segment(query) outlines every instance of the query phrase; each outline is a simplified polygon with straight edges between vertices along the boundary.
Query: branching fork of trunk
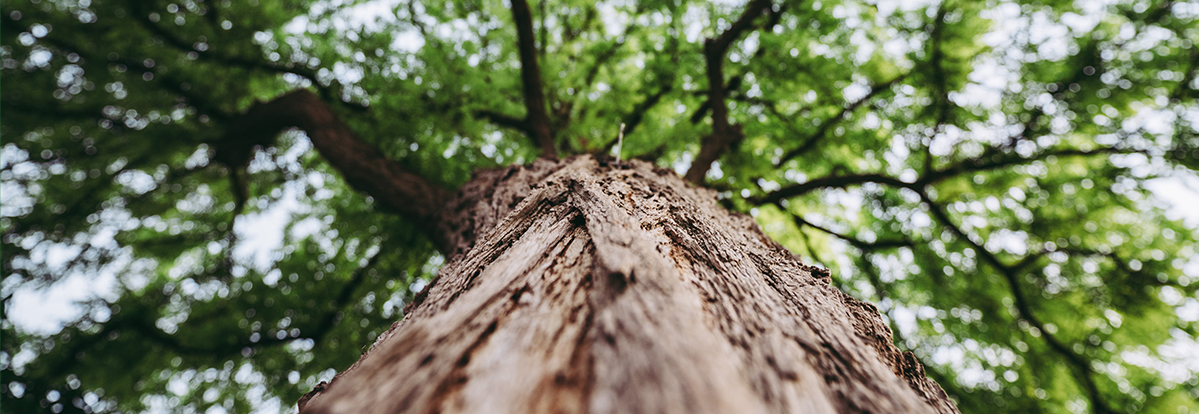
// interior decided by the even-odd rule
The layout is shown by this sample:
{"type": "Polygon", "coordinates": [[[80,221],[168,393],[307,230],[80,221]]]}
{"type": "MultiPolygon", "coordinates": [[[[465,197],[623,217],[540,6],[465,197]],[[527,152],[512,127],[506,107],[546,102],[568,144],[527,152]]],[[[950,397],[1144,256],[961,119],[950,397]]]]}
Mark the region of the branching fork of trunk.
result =
{"type": "Polygon", "coordinates": [[[215,144],[217,151],[214,159],[234,169],[244,166],[252,156],[254,147],[270,145],[281,130],[296,127],[306,132],[314,147],[341,175],[350,186],[372,197],[382,208],[402,215],[421,228],[443,252],[447,250],[446,242],[436,229],[441,209],[451,192],[409,171],[397,162],[388,158],[375,146],[358,137],[325,102],[307,90],[302,89],[288,93],[268,102],[256,104],[245,113],[231,122],[223,139],[215,144]]]}

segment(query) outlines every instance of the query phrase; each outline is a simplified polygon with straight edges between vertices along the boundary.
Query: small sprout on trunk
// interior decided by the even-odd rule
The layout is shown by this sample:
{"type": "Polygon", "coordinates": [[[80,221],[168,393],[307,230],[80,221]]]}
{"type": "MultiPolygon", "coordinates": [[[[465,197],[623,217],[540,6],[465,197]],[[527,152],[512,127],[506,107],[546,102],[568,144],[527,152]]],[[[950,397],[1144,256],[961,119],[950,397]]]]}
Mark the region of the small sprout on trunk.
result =
{"type": "Polygon", "coordinates": [[[626,125],[625,123],[621,123],[619,132],[618,137],[618,142],[616,148],[616,155],[617,163],[621,162],[622,146],[623,142],[623,138],[624,132],[626,125]]]}

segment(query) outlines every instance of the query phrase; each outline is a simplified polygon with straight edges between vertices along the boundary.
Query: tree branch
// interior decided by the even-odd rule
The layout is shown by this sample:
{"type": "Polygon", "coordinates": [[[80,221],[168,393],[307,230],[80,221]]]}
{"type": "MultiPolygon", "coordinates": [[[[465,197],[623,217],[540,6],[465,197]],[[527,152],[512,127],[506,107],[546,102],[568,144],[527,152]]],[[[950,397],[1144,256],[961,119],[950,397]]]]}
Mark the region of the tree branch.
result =
{"type": "Polygon", "coordinates": [[[211,48],[202,50],[197,48],[190,42],[174,34],[156,23],[149,18],[149,14],[145,9],[145,1],[136,0],[128,3],[137,22],[146,29],[163,40],[167,44],[183,52],[193,53],[197,56],[216,63],[248,69],[255,69],[277,74],[292,74],[309,80],[315,88],[319,90],[323,98],[339,102],[347,107],[356,111],[365,111],[366,107],[360,104],[344,101],[338,96],[334,96],[334,91],[328,86],[322,84],[318,79],[317,72],[307,68],[291,66],[282,66],[266,60],[216,54],[211,48]]]}
{"type": "Polygon", "coordinates": [[[497,112],[488,110],[478,110],[474,112],[476,117],[484,119],[499,126],[515,129],[527,134],[531,133],[526,120],[497,112]]]}
{"type": "Polygon", "coordinates": [[[353,294],[363,283],[369,270],[375,267],[385,250],[381,249],[372,256],[365,265],[357,269],[353,274],[350,279],[341,289],[328,312],[320,318],[314,328],[308,331],[301,329],[301,333],[306,334],[305,338],[309,338],[319,343],[332,330],[339,320],[338,314],[355,298],[353,294]]]}
{"type": "Polygon", "coordinates": [[[447,238],[436,230],[443,206],[450,192],[407,170],[396,162],[387,158],[377,147],[357,137],[328,105],[304,88],[281,96],[269,102],[257,104],[230,123],[222,140],[214,144],[216,151],[213,159],[232,168],[244,166],[252,155],[255,146],[268,146],[282,129],[296,127],[305,131],[316,149],[339,172],[350,186],[374,198],[383,209],[396,212],[421,228],[442,252],[449,251],[447,238]]]}
{"type": "Polygon", "coordinates": [[[1189,68],[1185,70],[1183,78],[1175,87],[1170,94],[1171,103],[1180,103],[1186,96],[1195,97],[1199,96],[1199,90],[1192,89],[1188,86],[1193,82],[1199,71],[1199,51],[1195,48],[1191,48],[1189,56],[1189,68]]]}
{"type": "MultiPolygon", "coordinates": [[[[15,98],[0,100],[5,111],[13,111],[21,113],[25,116],[43,116],[61,119],[65,118],[94,119],[106,118],[103,112],[104,105],[66,105],[61,101],[55,100],[50,103],[38,102],[31,99],[15,98]]],[[[5,95],[6,99],[12,95],[5,95]]]]}
{"type": "MultiPolygon", "coordinates": [[[[160,67],[150,67],[145,65],[145,59],[124,57],[115,61],[129,69],[149,73],[154,76],[154,81],[176,96],[195,108],[201,113],[217,120],[226,120],[231,117],[217,105],[206,98],[194,92],[187,82],[172,75],[164,74],[160,67]]],[[[92,53],[96,48],[77,44],[57,35],[58,32],[52,32],[39,40],[56,49],[69,53],[74,53],[82,57],[84,61],[101,62],[102,58],[92,53]]],[[[13,19],[6,13],[3,17],[4,23],[0,27],[7,33],[16,33],[30,29],[22,22],[13,19]]],[[[97,118],[102,117],[99,111],[97,118]]]]}
{"type": "Polygon", "coordinates": [[[898,188],[918,189],[924,185],[919,182],[905,182],[885,174],[877,173],[839,176],[835,175],[817,178],[803,183],[793,184],[767,194],[749,200],[756,204],[773,204],[785,199],[805,194],[818,189],[829,188],[841,188],[868,183],[882,184],[898,188]]]}
{"type": "Polygon", "coordinates": [[[542,82],[541,74],[537,58],[537,53],[533,31],[531,14],[527,0],[512,0],[512,12],[517,31],[521,64],[521,74],[526,111],[525,123],[534,142],[542,151],[541,156],[552,159],[557,156],[551,131],[542,82]]]}
{"type": "MultiPolygon", "coordinates": [[[[689,118],[690,123],[694,125],[702,121],[704,117],[712,108],[712,101],[709,99],[705,99],[689,118]]],[[[732,98],[733,92],[738,90],[744,78],[742,77],[732,77],[726,84],[724,88],[724,96],[727,98],[732,98]]],[[[697,90],[691,93],[696,96],[702,96],[709,95],[708,91],[697,90]]]]}
{"type": "MultiPolygon", "coordinates": [[[[659,90],[648,96],[640,102],[628,113],[622,118],[622,122],[625,126],[624,133],[627,136],[632,134],[639,124],[643,121],[645,113],[660,102],[662,97],[669,93],[673,88],[673,83],[666,82],[659,86],[659,90]]],[[[598,152],[601,154],[608,154],[617,143],[619,139],[613,138],[598,152]]]]}
{"type": "Polygon", "coordinates": [[[1000,272],[1006,281],[1019,317],[1040,331],[1050,349],[1065,358],[1075,370],[1076,377],[1087,393],[1093,413],[1107,413],[1112,412],[1103,399],[1092,377],[1093,372],[1088,359],[1077,353],[1046,329],[1043,322],[1033,313],[1031,305],[1020,286],[1018,265],[1009,266],[988,250],[968,237],[952,220],[943,206],[933,201],[923,189],[915,191],[929,208],[931,215],[958,238],[971,247],[986,263],[1000,272]]]}
{"type": "Polygon", "coordinates": [[[833,127],[848,114],[852,112],[859,107],[885,91],[889,91],[891,86],[905,78],[908,75],[904,74],[897,77],[893,80],[872,86],[870,92],[865,96],[858,100],[849,103],[836,115],[823,121],[816,131],[798,147],[784,154],[775,165],[780,166],[784,163],[810,150],[822,141],[833,127]]]}
{"type": "Polygon", "coordinates": [[[798,214],[792,214],[793,222],[800,228],[805,227],[809,227],[838,238],[863,251],[871,251],[902,247],[909,247],[914,244],[910,239],[879,240],[874,242],[867,242],[848,235],[841,234],[827,228],[817,225],[806,220],[798,214]]]}
{"type": "Polygon", "coordinates": [[[938,124],[942,123],[948,118],[951,107],[948,91],[948,81],[944,63],[945,54],[942,48],[942,41],[944,36],[947,11],[948,7],[943,3],[938,6],[937,13],[929,35],[931,39],[930,45],[931,51],[929,62],[933,74],[932,81],[936,102],[929,110],[935,110],[938,124]]]}
{"type": "MultiPolygon", "coordinates": [[[[593,63],[584,78],[583,86],[576,89],[580,92],[579,96],[584,95],[583,91],[590,90],[601,68],[612,58],[617,55],[617,51],[624,45],[626,37],[638,26],[629,24],[615,42],[597,55],[593,63]]],[[[575,115],[574,110],[576,101],[568,100],[557,104],[554,113],[555,118],[553,126],[557,130],[566,130],[574,118],[584,118],[587,108],[585,107],[575,115]]],[[[561,143],[564,149],[569,148],[572,142],[565,141],[561,143]]],[[[571,60],[576,60],[572,55],[571,60]]]]}
{"type": "Polygon", "coordinates": [[[756,204],[775,204],[781,200],[805,194],[818,189],[827,188],[841,188],[868,183],[876,183],[898,188],[906,188],[918,191],[929,185],[970,172],[978,172],[1026,164],[1053,156],[1061,157],[1074,156],[1088,156],[1102,154],[1115,154],[1140,153],[1145,151],[1112,147],[1106,147],[1101,149],[1086,151],[1074,148],[1051,151],[1044,151],[1032,157],[1024,158],[1015,153],[1003,154],[995,154],[990,151],[979,157],[965,160],[953,166],[931,172],[912,182],[906,182],[882,173],[868,173],[842,176],[832,175],[814,179],[803,183],[792,184],[770,193],[749,200],[756,204]]]}
{"type": "MultiPolygon", "coordinates": [[[[750,71],[747,66],[743,66],[740,74],[732,76],[727,83],[725,90],[725,96],[735,99],[739,99],[732,93],[739,89],[740,85],[744,82],[750,71]]],[[[769,16],[763,28],[768,29],[778,24],[787,5],[783,4],[766,12],[769,16]]],[[[708,100],[704,100],[690,118],[690,123],[695,124],[701,121],[703,117],[711,108],[712,101],[708,100]]],[[[755,52],[751,60],[760,58],[766,53],[767,49],[759,47],[755,52]]]]}
{"type": "Polygon", "coordinates": [[[754,20],[770,8],[771,0],[751,0],[743,13],[731,26],[715,39],[710,38],[705,41],[704,48],[708,86],[708,100],[711,104],[713,127],[712,133],[703,138],[700,151],[684,178],[689,181],[697,184],[702,182],[712,163],[726,151],[729,145],[743,138],[743,134],[739,126],[735,127],[729,123],[725,83],[723,71],[723,64],[728,50],[732,43],[751,27],[754,20]]]}

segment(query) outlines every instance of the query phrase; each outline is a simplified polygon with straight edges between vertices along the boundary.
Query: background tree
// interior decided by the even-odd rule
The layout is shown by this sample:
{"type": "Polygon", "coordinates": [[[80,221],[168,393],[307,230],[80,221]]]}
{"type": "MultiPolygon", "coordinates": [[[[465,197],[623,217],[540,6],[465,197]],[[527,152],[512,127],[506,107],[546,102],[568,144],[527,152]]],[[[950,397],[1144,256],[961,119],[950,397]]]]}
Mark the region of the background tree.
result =
{"type": "Polygon", "coordinates": [[[539,155],[612,151],[619,123],[628,124],[623,153],[676,169],[690,180],[718,190],[726,207],[753,215],[768,233],[809,262],[831,267],[836,287],[881,307],[901,349],[913,351],[964,412],[999,409],[1014,412],[1173,412],[1199,409],[1194,351],[1199,307],[1196,226],[1165,217],[1148,188],[1163,176],[1185,183],[1199,166],[1196,2],[764,2],[545,2],[529,4],[528,20],[513,19],[512,2],[452,2],[7,0],[0,4],[2,107],[3,340],[1,358],[5,412],[44,410],[280,409],[354,361],[436,272],[447,243],[426,237],[420,214],[374,194],[321,155],[312,131],[248,140],[246,116],[300,87],[409,175],[422,177],[431,188],[456,188],[477,169],[529,162],[539,155]],[[32,331],[9,318],[31,291],[82,284],[96,292],[60,330],[32,331]]]}

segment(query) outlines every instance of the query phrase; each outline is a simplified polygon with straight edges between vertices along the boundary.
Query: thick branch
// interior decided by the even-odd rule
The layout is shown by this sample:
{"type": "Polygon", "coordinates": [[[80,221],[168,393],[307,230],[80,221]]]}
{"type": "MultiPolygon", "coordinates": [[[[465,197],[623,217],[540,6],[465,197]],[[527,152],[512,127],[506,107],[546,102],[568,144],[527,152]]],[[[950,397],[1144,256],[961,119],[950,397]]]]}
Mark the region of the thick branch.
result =
{"type": "Polygon", "coordinates": [[[704,138],[698,155],[686,174],[685,179],[694,183],[701,183],[712,163],[726,151],[729,145],[743,137],[741,130],[729,123],[727,106],[725,102],[726,94],[723,65],[728,50],[732,43],[751,27],[753,21],[765,11],[770,9],[771,0],[752,0],[737,21],[717,38],[705,40],[704,49],[708,86],[708,100],[711,104],[713,127],[712,133],[704,138]]]}
{"type": "MultiPolygon", "coordinates": [[[[751,73],[748,66],[743,66],[740,74],[732,76],[727,83],[725,90],[725,96],[739,100],[747,98],[743,96],[735,96],[734,93],[745,80],[747,76],[751,73]]],[[[768,30],[778,24],[785,8],[787,4],[783,4],[766,12],[768,16],[767,21],[762,27],[768,30]]],[[[693,114],[690,119],[691,124],[697,124],[711,108],[712,101],[705,100],[693,114]]],[[[768,49],[759,47],[755,52],[751,60],[760,58],[765,55],[768,49]]]]}
{"type": "Polygon", "coordinates": [[[222,141],[216,144],[217,152],[214,159],[233,168],[241,167],[249,160],[255,146],[267,146],[282,129],[294,127],[304,130],[319,153],[340,172],[350,186],[372,197],[385,209],[398,213],[423,229],[441,251],[448,249],[445,238],[435,229],[442,209],[450,191],[433,184],[386,157],[377,147],[359,138],[349,128],[326,103],[307,90],[301,89],[279,97],[269,102],[256,104],[247,112],[231,122],[222,141]]]}
{"type": "Polygon", "coordinates": [[[512,0],[512,7],[514,22],[517,28],[521,66],[521,74],[525,103],[527,112],[525,120],[532,138],[542,151],[541,157],[556,158],[556,151],[552,137],[543,88],[532,25],[532,19],[530,10],[526,0],[512,0]]]}
{"type": "Polygon", "coordinates": [[[479,110],[475,112],[475,116],[486,120],[499,126],[515,129],[527,133],[531,133],[526,120],[514,117],[494,111],[486,110],[479,110]]]}

